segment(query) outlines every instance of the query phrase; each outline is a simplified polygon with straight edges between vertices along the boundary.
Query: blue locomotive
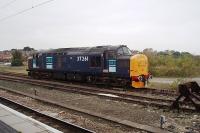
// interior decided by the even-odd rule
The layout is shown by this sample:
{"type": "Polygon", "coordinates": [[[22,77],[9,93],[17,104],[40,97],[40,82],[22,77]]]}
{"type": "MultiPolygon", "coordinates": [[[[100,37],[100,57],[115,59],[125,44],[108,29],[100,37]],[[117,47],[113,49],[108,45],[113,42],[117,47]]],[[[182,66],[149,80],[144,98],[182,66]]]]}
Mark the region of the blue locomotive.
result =
{"type": "Polygon", "coordinates": [[[105,46],[87,47],[71,48],[67,48],[55,49],[42,52],[38,52],[33,55],[28,61],[28,75],[35,78],[52,78],[66,80],[82,81],[96,84],[100,83],[114,85],[127,86],[131,86],[136,88],[140,88],[145,86],[145,82],[147,81],[150,76],[148,72],[148,60],[146,56],[142,54],[133,55],[128,47],[124,45],[120,45],[118,46],[105,46]]]}

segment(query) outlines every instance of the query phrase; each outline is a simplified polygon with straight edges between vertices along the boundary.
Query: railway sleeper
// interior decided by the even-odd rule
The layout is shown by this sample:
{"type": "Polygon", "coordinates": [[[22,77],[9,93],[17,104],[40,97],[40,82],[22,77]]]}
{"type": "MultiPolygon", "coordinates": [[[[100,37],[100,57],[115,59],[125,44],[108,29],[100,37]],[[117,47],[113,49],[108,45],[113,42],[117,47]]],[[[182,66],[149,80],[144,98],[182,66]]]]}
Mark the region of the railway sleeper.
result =
{"type": "Polygon", "coordinates": [[[180,107],[180,103],[181,99],[183,99],[182,102],[185,103],[189,103],[193,105],[198,112],[200,112],[200,87],[197,82],[186,82],[188,83],[179,84],[178,86],[178,90],[180,94],[176,99],[171,106],[171,109],[178,109],[179,112],[180,107]]]}

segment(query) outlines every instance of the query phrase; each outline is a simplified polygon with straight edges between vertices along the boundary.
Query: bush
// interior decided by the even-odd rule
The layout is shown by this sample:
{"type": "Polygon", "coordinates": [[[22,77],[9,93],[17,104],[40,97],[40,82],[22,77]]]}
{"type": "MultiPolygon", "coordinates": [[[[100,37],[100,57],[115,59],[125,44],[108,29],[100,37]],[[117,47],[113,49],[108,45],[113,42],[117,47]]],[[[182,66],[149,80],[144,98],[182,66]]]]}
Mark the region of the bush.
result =
{"type": "Polygon", "coordinates": [[[144,54],[147,55],[147,56],[149,60],[149,70],[154,76],[163,77],[189,77],[200,76],[200,56],[195,56],[187,52],[182,52],[182,53],[175,51],[165,51],[160,52],[154,51],[152,49],[146,50],[144,50],[144,54]]]}
{"type": "Polygon", "coordinates": [[[22,66],[23,64],[23,57],[21,52],[17,50],[14,50],[12,53],[11,67],[12,66],[22,66]]]}

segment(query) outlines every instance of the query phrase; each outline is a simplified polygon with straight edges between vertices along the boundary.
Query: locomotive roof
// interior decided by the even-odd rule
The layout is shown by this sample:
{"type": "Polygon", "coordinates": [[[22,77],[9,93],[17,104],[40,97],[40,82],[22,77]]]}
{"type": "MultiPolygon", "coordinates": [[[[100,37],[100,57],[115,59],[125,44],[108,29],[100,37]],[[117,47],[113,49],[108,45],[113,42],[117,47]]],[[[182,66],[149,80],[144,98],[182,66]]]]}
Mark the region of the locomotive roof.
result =
{"type": "Polygon", "coordinates": [[[71,55],[76,54],[84,54],[88,53],[95,54],[100,54],[104,52],[105,51],[110,50],[114,50],[114,51],[121,47],[127,47],[124,45],[115,45],[117,46],[111,45],[107,45],[105,46],[88,47],[81,47],[69,48],[65,48],[53,49],[41,52],[38,53],[66,53],[71,55]]]}

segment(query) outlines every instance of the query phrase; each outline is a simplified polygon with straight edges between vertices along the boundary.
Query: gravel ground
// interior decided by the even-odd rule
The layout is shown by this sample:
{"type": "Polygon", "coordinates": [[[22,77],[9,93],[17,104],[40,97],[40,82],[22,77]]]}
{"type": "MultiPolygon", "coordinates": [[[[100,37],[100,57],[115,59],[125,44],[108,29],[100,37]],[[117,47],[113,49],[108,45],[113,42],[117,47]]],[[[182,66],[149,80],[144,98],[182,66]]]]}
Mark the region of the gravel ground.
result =
{"type": "Polygon", "coordinates": [[[49,115],[63,120],[69,122],[73,123],[91,130],[100,133],[112,133],[110,132],[119,133],[125,132],[130,133],[134,132],[139,133],[145,133],[145,132],[134,129],[131,129],[127,127],[123,127],[119,125],[110,123],[105,121],[105,120],[97,119],[93,117],[81,114],[82,113],[73,112],[69,110],[62,108],[58,108],[58,107],[42,103],[43,102],[38,102],[38,101],[31,98],[18,95],[11,93],[5,92],[7,91],[0,90],[0,96],[2,96],[13,100],[17,102],[32,108],[49,115]]]}
{"type": "Polygon", "coordinates": [[[159,99],[161,98],[164,99],[175,100],[176,97],[163,94],[155,94],[143,92],[144,93],[136,92],[126,92],[131,95],[132,93],[132,95],[141,96],[145,96],[159,99]]]}
{"type": "MultiPolygon", "coordinates": [[[[71,93],[63,92],[51,89],[41,88],[41,87],[18,83],[3,81],[0,80],[0,84],[1,86],[5,86],[13,89],[31,94],[33,94],[35,89],[36,91],[37,89],[37,95],[51,100],[55,100],[62,103],[66,105],[69,105],[103,114],[126,120],[148,125],[159,127],[159,123],[160,115],[164,115],[166,117],[167,121],[164,127],[170,131],[177,132],[191,132],[198,133],[199,130],[200,132],[200,118],[199,113],[178,113],[166,110],[151,107],[147,107],[135,104],[128,103],[99,98],[95,96],[86,96],[84,95],[71,93]]],[[[76,120],[72,119],[68,120],[74,122],[78,122],[76,120]]],[[[43,110],[47,112],[49,111],[45,109],[43,110]]],[[[99,131],[102,127],[98,130],[98,132],[102,132],[100,131],[99,131]]],[[[113,132],[115,130],[109,130],[113,132]]],[[[26,98],[25,101],[26,103],[26,98]]],[[[128,132],[130,131],[125,131],[128,132]]]]}

